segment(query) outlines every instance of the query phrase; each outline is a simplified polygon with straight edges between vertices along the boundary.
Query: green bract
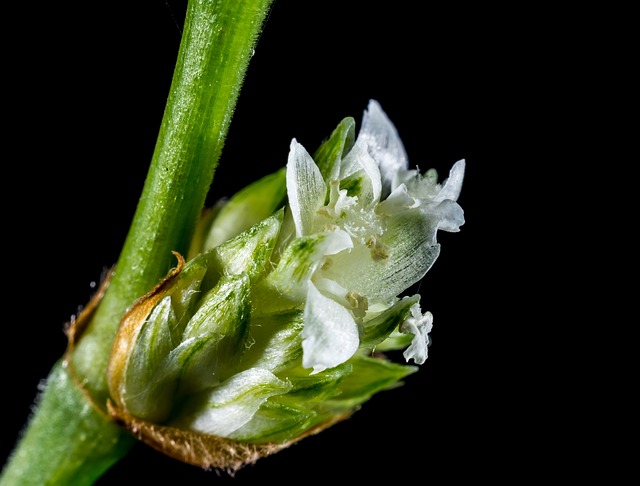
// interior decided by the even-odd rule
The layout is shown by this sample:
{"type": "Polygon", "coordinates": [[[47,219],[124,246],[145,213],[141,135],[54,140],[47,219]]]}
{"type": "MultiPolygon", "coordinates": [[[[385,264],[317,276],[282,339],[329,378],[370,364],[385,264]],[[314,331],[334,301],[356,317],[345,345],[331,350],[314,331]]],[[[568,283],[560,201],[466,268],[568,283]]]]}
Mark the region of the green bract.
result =
{"type": "Polygon", "coordinates": [[[139,419],[196,433],[258,443],[278,443],[294,440],[314,428],[350,413],[377,392],[396,386],[426,360],[433,315],[420,309],[420,295],[407,296],[402,294],[425,275],[438,256],[437,230],[458,231],[465,219],[457,201],[463,183],[465,161],[455,163],[448,177],[441,185],[434,169],[423,174],[409,169],[405,151],[393,125],[375,100],[370,102],[357,137],[353,119],[345,118],[312,157],[295,139],[291,143],[287,167],[254,183],[221,205],[204,223],[187,262],[183,262],[156,290],[139,301],[121,323],[109,366],[109,386],[116,406],[139,419]],[[374,351],[402,350],[407,364],[396,363],[374,351]]]}

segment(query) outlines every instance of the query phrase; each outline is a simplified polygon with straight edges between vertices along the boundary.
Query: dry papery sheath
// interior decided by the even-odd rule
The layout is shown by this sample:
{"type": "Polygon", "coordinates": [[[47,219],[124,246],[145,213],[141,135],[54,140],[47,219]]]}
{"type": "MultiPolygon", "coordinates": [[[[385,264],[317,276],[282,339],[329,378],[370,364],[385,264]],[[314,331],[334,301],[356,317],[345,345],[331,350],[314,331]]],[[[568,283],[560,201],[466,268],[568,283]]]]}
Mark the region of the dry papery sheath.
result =
{"type": "Polygon", "coordinates": [[[178,264],[153,291],[139,299],[124,316],[115,340],[108,369],[110,394],[109,413],[142,440],[165,453],[191,464],[233,472],[349,416],[376,393],[396,387],[426,360],[433,315],[421,310],[420,295],[403,295],[428,272],[441,251],[436,239],[437,230],[457,232],[465,220],[457,201],[464,177],[465,160],[457,161],[442,184],[433,168],[425,173],[409,169],[405,150],[394,126],[374,99],[365,110],[357,137],[353,118],[345,118],[312,156],[294,139],[291,143],[286,167],[260,179],[205,213],[186,259],[176,253],[178,264]],[[402,352],[403,358],[393,363],[394,351],[402,352]]]}

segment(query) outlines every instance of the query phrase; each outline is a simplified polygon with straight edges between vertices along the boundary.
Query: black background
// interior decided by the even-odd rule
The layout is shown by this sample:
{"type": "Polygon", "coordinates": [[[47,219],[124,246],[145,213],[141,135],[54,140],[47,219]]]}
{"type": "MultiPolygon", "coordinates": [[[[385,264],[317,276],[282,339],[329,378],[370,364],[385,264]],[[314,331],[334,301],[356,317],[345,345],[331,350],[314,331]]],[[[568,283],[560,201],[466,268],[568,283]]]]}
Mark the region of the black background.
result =
{"type": "MultiPolygon", "coordinates": [[[[533,27],[514,14],[507,23],[492,10],[453,3],[447,8],[419,2],[317,1],[276,0],[252,59],[211,190],[209,203],[284,165],[292,137],[312,151],[345,116],[353,116],[358,124],[370,98],[378,100],[397,128],[413,166],[438,169],[443,178],[458,159],[467,159],[467,170],[460,200],[467,221],[459,233],[438,233],[442,254],[419,286],[424,308],[435,315],[428,361],[398,389],[377,395],[349,420],[239,471],[234,478],[177,462],[139,444],[97,482],[106,486],[135,478],[151,483],[175,478],[181,484],[326,481],[344,479],[368,483],[381,480],[428,482],[432,478],[488,480],[530,477],[557,459],[555,453],[535,453],[532,440],[543,407],[529,407],[537,398],[522,391],[529,375],[519,368],[525,340],[520,327],[529,310],[518,303],[524,257],[512,240],[520,199],[506,190],[536,170],[508,148],[518,145],[527,111],[544,111],[544,98],[530,85],[544,86],[547,74],[540,71],[533,27]]],[[[160,0],[148,2],[99,2],[41,7],[35,12],[16,12],[14,19],[25,31],[14,38],[7,78],[14,87],[7,99],[12,114],[5,141],[15,149],[3,172],[5,280],[11,285],[3,304],[14,313],[6,325],[10,342],[1,358],[5,372],[2,447],[0,457],[8,455],[29,414],[38,385],[67,346],[62,327],[93,292],[92,284],[116,261],[146,177],[171,80],[187,2],[160,0]]]]}

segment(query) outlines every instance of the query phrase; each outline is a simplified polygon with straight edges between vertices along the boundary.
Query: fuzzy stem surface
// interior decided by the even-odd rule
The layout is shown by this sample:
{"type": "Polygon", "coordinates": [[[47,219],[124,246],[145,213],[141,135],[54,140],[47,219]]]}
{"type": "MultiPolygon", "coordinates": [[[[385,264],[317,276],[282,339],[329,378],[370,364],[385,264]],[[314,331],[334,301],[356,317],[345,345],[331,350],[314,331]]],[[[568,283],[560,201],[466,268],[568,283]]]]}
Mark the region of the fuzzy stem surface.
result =
{"type": "Polygon", "coordinates": [[[122,316],[135,300],[152,289],[175,263],[174,251],[186,254],[211,185],[250,59],[273,0],[189,0],[184,29],[169,94],[151,163],[133,220],[105,294],[90,322],[65,360],[55,363],[35,404],[33,414],[0,475],[0,486],[45,485],[64,484],[91,485],[128,451],[135,441],[126,431],[111,421],[103,411],[108,395],[105,373],[114,337],[122,316]]]}

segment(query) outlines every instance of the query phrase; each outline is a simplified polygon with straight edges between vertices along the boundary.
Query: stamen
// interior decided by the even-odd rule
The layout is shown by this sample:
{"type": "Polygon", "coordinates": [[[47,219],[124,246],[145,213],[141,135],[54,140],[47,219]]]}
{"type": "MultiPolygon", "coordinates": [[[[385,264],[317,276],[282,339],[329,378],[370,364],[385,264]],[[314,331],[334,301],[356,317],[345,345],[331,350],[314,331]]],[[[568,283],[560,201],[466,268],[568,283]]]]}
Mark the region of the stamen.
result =
{"type": "Polygon", "coordinates": [[[345,296],[345,298],[351,307],[356,317],[361,318],[365,316],[368,309],[368,301],[366,296],[361,295],[355,291],[351,290],[345,296]]]}

